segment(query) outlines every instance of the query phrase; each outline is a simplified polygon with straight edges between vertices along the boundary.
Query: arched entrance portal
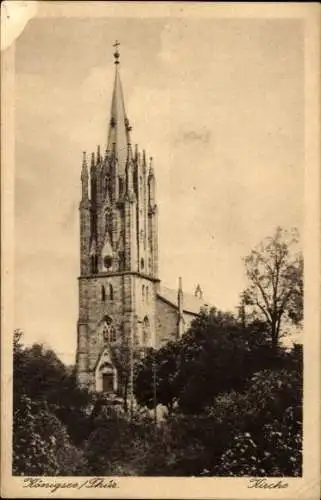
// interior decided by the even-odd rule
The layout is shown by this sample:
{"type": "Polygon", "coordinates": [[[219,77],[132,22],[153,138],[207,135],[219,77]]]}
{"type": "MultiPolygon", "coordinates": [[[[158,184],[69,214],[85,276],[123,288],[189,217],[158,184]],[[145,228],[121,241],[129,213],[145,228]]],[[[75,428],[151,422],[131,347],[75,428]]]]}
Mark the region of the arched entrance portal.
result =
{"type": "Polygon", "coordinates": [[[95,372],[95,383],[97,392],[103,392],[107,394],[116,393],[118,385],[117,375],[117,371],[111,361],[109,352],[105,349],[101,356],[95,372]]]}

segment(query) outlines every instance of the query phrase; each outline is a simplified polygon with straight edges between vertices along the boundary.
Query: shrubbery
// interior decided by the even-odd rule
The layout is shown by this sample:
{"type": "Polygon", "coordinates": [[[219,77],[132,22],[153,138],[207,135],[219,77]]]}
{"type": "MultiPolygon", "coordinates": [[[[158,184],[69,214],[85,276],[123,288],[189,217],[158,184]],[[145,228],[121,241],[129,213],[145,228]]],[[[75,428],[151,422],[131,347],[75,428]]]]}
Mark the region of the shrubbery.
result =
{"type": "MultiPolygon", "coordinates": [[[[95,399],[78,388],[72,371],[66,368],[53,353],[37,345],[27,349],[22,347],[19,337],[15,336],[14,365],[13,472],[17,475],[58,475],[199,476],[297,476],[301,475],[302,419],[302,349],[297,347],[288,353],[280,349],[278,355],[270,357],[262,325],[253,325],[245,330],[232,322],[231,318],[217,317],[208,322],[202,317],[182,342],[166,349],[171,352],[168,363],[164,361],[159,382],[162,386],[161,399],[166,400],[166,384],[172,384],[167,401],[170,413],[156,425],[148,411],[135,411],[132,418],[120,407],[111,405],[99,397],[95,399]],[[238,365],[233,363],[233,353],[242,354],[252,361],[239,382],[235,374],[242,375],[238,365]],[[199,389],[196,407],[192,407],[193,386],[187,384],[183,392],[179,383],[194,372],[193,384],[199,389]],[[222,339],[224,332],[230,332],[219,346],[213,338],[214,326],[222,339]],[[198,373],[201,359],[204,363],[207,379],[204,383],[202,374],[198,373]],[[176,364],[182,353],[189,354],[187,364],[176,364]],[[214,353],[216,348],[219,352],[207,363],[204,351],[214,353]],[[166,372],[175,371],[175,377],[166,381],[166,372]],[[218,375],[223,370],[231,370],[233,374],[218,375]],[[236,340],[237,331],[242,336],[236,340]]],[[[147,406],[152,407],[151,375],[150,366],[147,360],[142,394],[146,398],[147,406]]],[[[144,364],[140,364],[141,376],[144,364]]]]}
{"type": "Polygon", "coordinates": [[[28,396],[22,395],[20,401],[19,407],[15,408],[13,419],[13,475],[20,475],[36,476],[47,475],[76,475],[84,464],[83,453],[72,444],[65,428],[61,422],[54,414],[50,412],[46,403],[32,401],[28,396]]]}

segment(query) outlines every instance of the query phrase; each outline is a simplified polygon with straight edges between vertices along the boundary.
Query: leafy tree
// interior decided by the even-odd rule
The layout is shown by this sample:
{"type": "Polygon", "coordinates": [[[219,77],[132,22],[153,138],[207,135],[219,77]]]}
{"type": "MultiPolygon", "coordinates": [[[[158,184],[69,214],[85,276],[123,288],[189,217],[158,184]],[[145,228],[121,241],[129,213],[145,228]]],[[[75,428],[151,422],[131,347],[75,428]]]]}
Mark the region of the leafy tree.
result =
{"type": "MultiPolygon", "coordinates": [[[[296,360],[291,369],[274,372],[264,371],[257,374],[252,378],[247,391],[242,394],[232,393],[224,395],[216,401],[216,405],[209,412],[212,417],[229,431],[226,448],[212,471],[213,474],[236,476],[244,475],[261,476],[299,476],[302,472],[302,372],[295,369],[296,360]]],[[[291,368],[292,358],[289,365],[291,368]]]]}
{"type": "Polygon", "coordinates": [[[13,475],[20,475],[36,476],[43,475],[74,475],[82,472],[81,468],[85,469],[85,463],[82,452],[75,447],[70,441],[66,430],[59,419],[51,412],[45,402],[41,401],[32,401],[27,395],[21,395],[19,406],[14,410],[13,419],[13,475]]]}
{"type": "Polygon", "coordinates": [[[154,404],[153,372],[155,369],[156,381],[156,396],[157,404],[163,404],[171,411],[178,406],[182,411],[192,413],[199,413],[209,404],[217,394],[233,389],[241,390],[248,378],[256,371],[269,367],[276,367],[282,364],[282,354],[276,359],[272,354],[266,324],[259,321],[254,321],[245,328],[231,315],[213,309],[208,313],[202,313],[198,318],[194,320],[189,330],[181,339],[169,343],[157,351],[152,350],[141,362],[136,369],[135,386],[135,394],[139,404],[152,408],[154,404]]]}
{"type": "Polygon", "coordinates": [[[122,476],[145,475],[155,467],[155,458],[161,453],[162,447],[162,440],[161,442],[162,430],[154,425],[150,417],[146,415],[135,414],[133,418],[129,419],[122,415],[117,415],[113,412],[108,412],[103,415],[97,416],[96,425],[93,431],[90,435],[84,447],[86,458],[88,462],[88,474],[93,475],[117,475],[122,476]]]}
{"type": "Polygon", "coordinates": [[[134,383],[135,396],[139,404],[153,409],[155,403],[154,399],[156,394],[156,403],[166,406],[170,413],[177,399],[180,388],[179,372],[180,348],[182,343],[173,341],[166,344],[158,350],[150,349],[145,358],[136,364],[135,371],[135,385],[134,383]]]}
{"type": "Polygon", "coordinates": [[[276,351],[278,347],[282,323],[286,319],[298,324],[301,322],[303,317],[303,260],[302,255],[298,250],[298,236],[296,230],[290,233],[278,227],[273,236],[265,240],[245,258],[245,267],[249,284],[242,297],[242,309],[246,306],[248,310],[258,317],[263,317],[269,326],[273,350],[276,351]]]}
{"type": "Polygon", "coordinates": [[[68,370],[52,350],[46,350],[41,344],[35,344],[30,347],[23,347],[21,342],[22,334],[20,331],[15,331],[14,337],[13,380],[14,408],[18,409],[23,395],[27,396],[34,402],[45,402],[52,413],[58,416],[67,427],[70,434],[73,440],[78,443],[84,438],[87,432],[87,418],[85,410],[89,402],[89,395],[87,391],[79,388],[76,378],[75,372],[68,370]]]}

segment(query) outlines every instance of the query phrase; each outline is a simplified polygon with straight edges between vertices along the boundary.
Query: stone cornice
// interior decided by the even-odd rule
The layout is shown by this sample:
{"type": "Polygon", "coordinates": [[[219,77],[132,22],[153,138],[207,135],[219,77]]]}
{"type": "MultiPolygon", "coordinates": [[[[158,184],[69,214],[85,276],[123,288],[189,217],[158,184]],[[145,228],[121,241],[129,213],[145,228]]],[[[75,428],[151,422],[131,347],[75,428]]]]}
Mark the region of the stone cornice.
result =
{"type": "Polygon", "coordinates": [[[86,275],[80,276],[79,275],[78,280],[82,280],[93,279],[105,277],[126,276],[126,275],[137,276],[146,279],[155,283],[159,283],[161,279],[153,277],[146,274],[135,271],[124,271],[120,272],[115,271],[117,272],[102,272],[95,274],[86,275]]]}

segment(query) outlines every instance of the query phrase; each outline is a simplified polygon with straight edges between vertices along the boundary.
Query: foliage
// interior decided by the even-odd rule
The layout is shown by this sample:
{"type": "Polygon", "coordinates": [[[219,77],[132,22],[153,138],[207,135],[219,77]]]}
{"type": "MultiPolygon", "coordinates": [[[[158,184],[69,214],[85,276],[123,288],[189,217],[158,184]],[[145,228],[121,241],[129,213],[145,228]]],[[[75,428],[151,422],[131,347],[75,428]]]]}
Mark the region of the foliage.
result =
{"type": "Polygon", "coordinates": [[[36,401],[32,401],[27,395],[21,395],[19,406],[15,408],[13,418],[13,475],[20,475],[36,476],[45,475],[76,475],[80,466],[85,464],[82,452],[72,445],[65,428],[57,417],[49,411],[48,407],[44,402],[36,401]]]}
{"type": "Polygon", "coordinates": [[[289,320],[299,325],[303,317],[303,259],[301,253],[297,250],[298,242],[298,234],[294,230],[290,233],[278,227],[274,235],[266,239],[245,258],[245,268],[249,284],[242,297],[241,309],[247,308],[250,313],[262,318],[269,324],[272,346],[275,351],[278,346],[281,329],[282,321],[289,320]]]}
{"type": "Polygon", "coordinates": [[[88,392],[78,387],[76,379],[75,372],[67,369],[52,350],[46,350],[41,344],[34,344],[33,346],[23,348],[21,341],[21,332],[17,331],[14,334],[13,384],[14,407],[18,407],[22,396],[26,395],[33,401],[42,402],[46,402],[51,412],[58,416],[67,427],[68,431],[75,443],[79,443],[83,438],[87,431],[85,409],[89,402],[89,397],[88,392]]]}
{"type": "Polygon", "coordinates": [[[161,438],[162,432],[156,427],[148,416],[136,415],[131,420],[123,416],[110,413],[106,417],[106,412],[103,418],[100,417],[96,422],[95,428],[89,437],[84,448],[86,458],[88,462],[88,469],[87,473],[91,475],[146,475],[150,469],[151,464],[155,462],[161,451],[161,438]]]}
{"type": "Polygon", "coordinates": [[[242,394],[236,393],[230,393],[217,398],[216,405],[208,413],[230,431],[229,445],[212,471],[218,475],[265,475],[270,476],[286,475],[295,476],[301,474],[302,423],[302,372],[299,368],[298,360],[292,359],[298,355],[296,352],[289,354],[288,369],[272,372],[266,370],[257,374],[251,379],[247,391],[242,394]]]}
{"type": "Polygon", "coordinates": [[[199,415],[174,413],[166,420],[166,441],[159,447],[158,464],[154,465],[153,475],[191,475],[226,476],[233,475],[272,476],[283,475],[296,476],[301,474],[302,420],[302,381],[301,362],[297,351],[288,354],[287,368],[273,371],[265,370],[254,375],[248,383],[244,391],[231,391],[217,396],[212,405],[199,415]]]}
{"type": "Polygon", "coordinates": [[[158,350],[150,349],[145,358],[136,364],[135,371],[134,387],[135,395],[139,404],[153,409],[155,403],[154,397],[156,394],[156,402],[165,406],[171,411],[176,401],[180,386],[180,382],[178,378],[179,372],[179,357],[181,342],[169,342],[158,350]]]}
{"type": "Polygon", "coordinates": [[[125,343],[113,345],[109,345],[113,363],[116,367],[119,379],[119,395],[123,398],[124,404],[123,402],[124,411],[127,412],[128,410],[128,395],[130,380],[131,375],[130,370],[131,363],[135,364],[139,359],[139,351],[136,349],[131,349],[131,346],[127,343],[123,342],[125,343]]]}
{"type": "Polygon", "coordinates": [[[154,405],[153,371],[156,364],[156,399],[170,409],[168,417],[155,425],[149,411],[137,408],[131,419],[119,404],[119,400],[108,401],[100,395],[88,395],[80,391],[71,371],[66,368],[53,353],[37,345],[30,348],[22,347],[20,331],[14,334],[14,386],[15,390],[13,428],[13,471],[15,475],[174,476],[300,476],[302,466],[302,382],[303,360],[302,346],[296,345],[290,352],[280,349],[275,354],[271,348],[269,331],[265,323],[258,321],[245,325],[232,316],[213,309],[194,321],[189,331],[179,340],[168,344],[158,351],[151,350],[136,367],[135,389],[140,403],[151,409],[154,405]]]}
{"type": "Polygon", "coordinates": [[[191,328],[181,339],[174,342],[170,342],[157,351],[151,350],[148,356],[137,365],[135,377],[135,395],[139,403],[150,408],[154,405],[154,391],[156,387],[156,398],[157,404],[165,405],[171,412],[176,405],[182,411],[192,413],[199,413],[209,404],[217,394],[231,390],[241,390],[250,376],[261,368],[274,368],[282,365],[283,350],[276,357],[272,351],[269,342],[267,327],[265,323],[258,321],[254,321],[245,328],[231,315],[212,309],[209,314],[203,313],[192,324],[191,328]]]}

